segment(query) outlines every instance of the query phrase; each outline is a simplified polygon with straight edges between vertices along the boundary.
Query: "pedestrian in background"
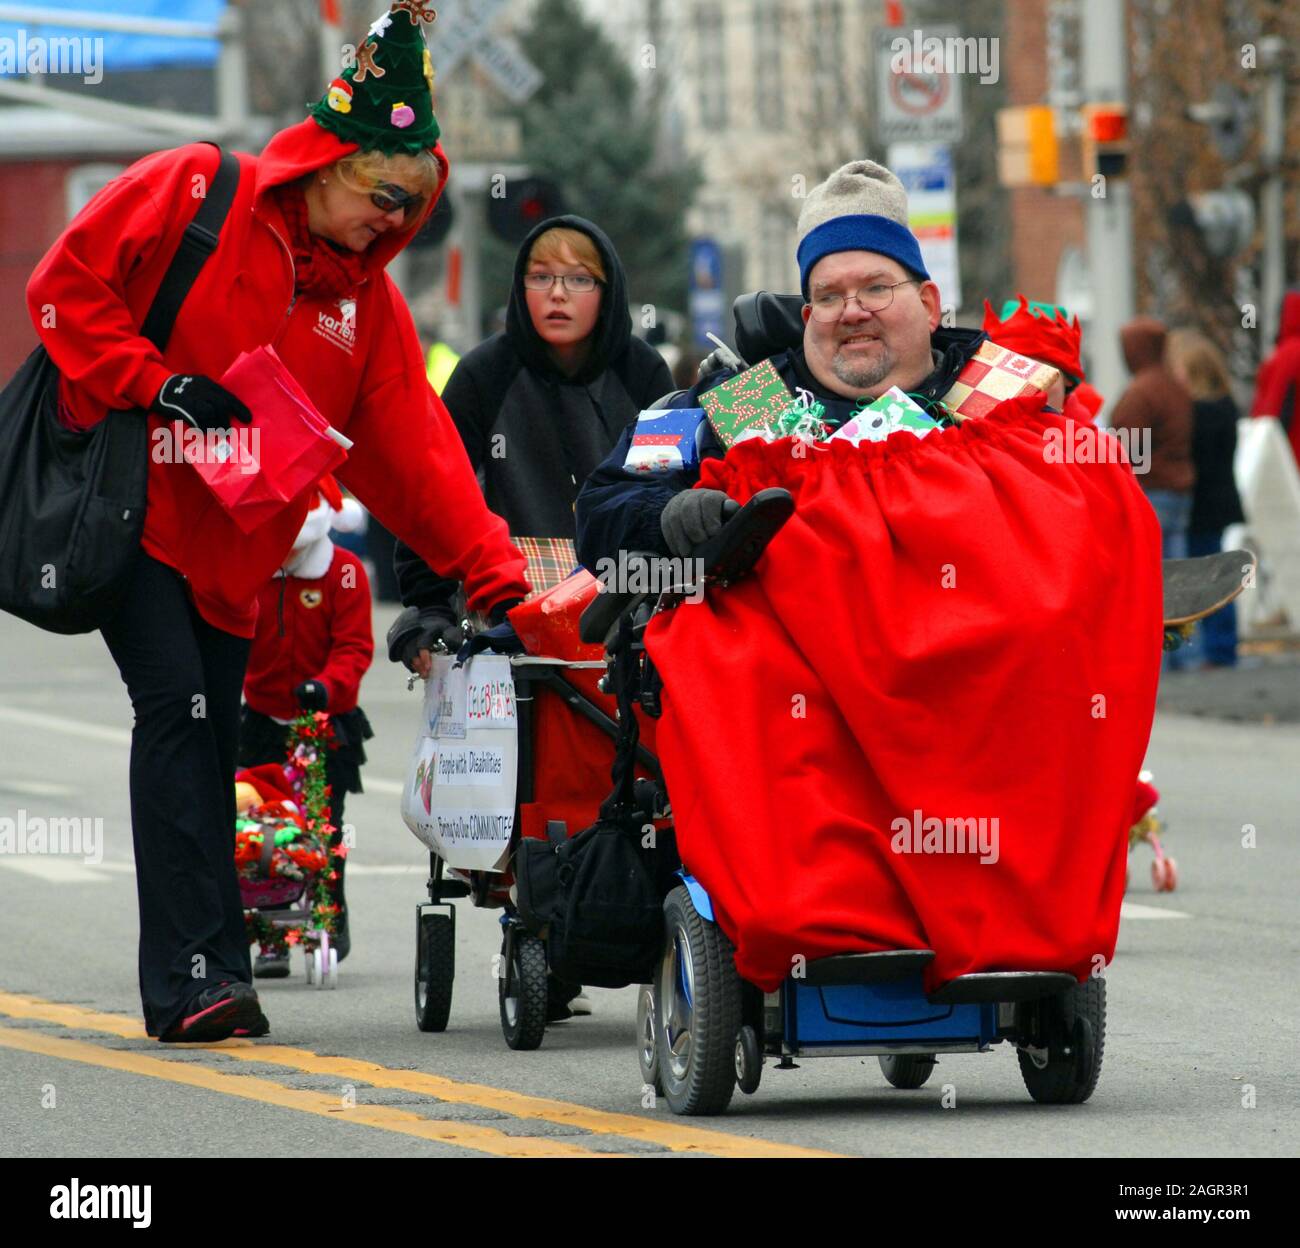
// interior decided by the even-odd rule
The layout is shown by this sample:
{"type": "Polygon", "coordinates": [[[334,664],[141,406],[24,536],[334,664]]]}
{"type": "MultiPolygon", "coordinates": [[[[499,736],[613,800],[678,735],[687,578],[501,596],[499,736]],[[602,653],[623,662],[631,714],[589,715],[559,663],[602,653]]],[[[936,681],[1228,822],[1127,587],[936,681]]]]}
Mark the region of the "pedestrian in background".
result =
{"type": "Polygon", "coordinates": [[[1136,460],[1149,436],[1149,463],[1138,479],[1160,521],[1164,558],[1186,558],[1195,474],[1191,451],[1192,423],[1192,398],[1173,376],[1165,363],[1166,328],[1159,320],[1138,317],[1121,328],[1121,346],[1132,380],[1117,402],[1110,421],[1112,429],[1129,431],[1130,456],[1136,460]]]}
{"type": "MultiPolygon", "coordinates": [[[[574,500],[590,472],[604,458],[639,412],[674,388],[671,375],[660,352],[632,334],[624,269],[612,242],[595,224],[570,214],[541,222],[524,241],[518,251],[505,328],[465,354],[449,379],[442,395],[483,487],[488,505],[517,537],[574,539],[574,500]]],[[[402,603],[413,610],[389,633],[390,655],[424,676],[429,672],[430,649],[440,639],[454,649],[460,642],[460,615],[455,606],[457,583],[435,576],[415,551],[399,541],[394,558],[402,603]]]]}
{"type": "Polygon", "coordinates": [[[1281,309],[1278,335],[1274,351],[1261,365],[1258,371],[1256,389],[1250,412],[1251,416],[1273,416],[1279,420],[1289,439],[1296,458],[1300,463],[1300,419],[1296,411],[1300,388],[1300,291],[1289,291],[1284,297],[1281,309]]]}
{"type": "MultiPolygon", "coordinates": [[[[1188,533],[1188,555],[1194,557],[1220,552],[1225,528],[1244,521],[1244,515],[1233,472],[1240,412],[1230,393],[1230,378],[1224,357],[1205,336],[1193,330],[1183,329],[1170,333],[1166,354],[1171,373],[1193,398],[1192,452],[1196,477],[1188,533]]],[[[1236,603],[1231,603],[1200,623],[1199,635],[1201,655],[1208,666],[1234,666],[1237,659],[1236,603]]]]}
{"type": "MultiPolygon", "coordinates": [[[[517,255],[505,329],[468,352],[456,366],[442,394],[484,488],[488,506],[505,520],[512,535],[521,538],[575,538],[574,503],[581,486],[641,411],[673,388],[669,368],[657,349],[632,334],[624,269],[611,240],[590,220],[567,214],[541,222],[523,242],[517,255]]],[[[455,582],[437,576],[417,553],[399,541],[394,555],[401,600],[408,609],[389,632],[390,657],[426,677],[431,669],[431,648],[440,640],[454,650],[461,636],[455,582]]],[[[581,987],[551,977],[548,982],[548,1023],[591,1012],[581,987]]]]}

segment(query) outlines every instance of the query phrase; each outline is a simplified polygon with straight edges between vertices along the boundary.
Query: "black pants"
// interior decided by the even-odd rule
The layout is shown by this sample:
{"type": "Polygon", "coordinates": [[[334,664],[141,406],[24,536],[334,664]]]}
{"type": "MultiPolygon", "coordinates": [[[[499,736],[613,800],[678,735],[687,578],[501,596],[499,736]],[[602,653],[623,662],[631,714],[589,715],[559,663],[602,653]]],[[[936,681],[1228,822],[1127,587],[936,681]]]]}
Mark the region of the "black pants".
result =
{"type": "Polygon", "coordinates": [[[130,764],[130,795],[140,922],[139,977],[147,1034],[161,1035],[182,1017],[186,1005],[203,989],[224,981],[253,982],[234,858],[234,784],[240,700],[250,642],[207,624],[191,604],[180,575],[142,552],[120,610],[101,631],[126,685],[135,711],[130,764]]]}

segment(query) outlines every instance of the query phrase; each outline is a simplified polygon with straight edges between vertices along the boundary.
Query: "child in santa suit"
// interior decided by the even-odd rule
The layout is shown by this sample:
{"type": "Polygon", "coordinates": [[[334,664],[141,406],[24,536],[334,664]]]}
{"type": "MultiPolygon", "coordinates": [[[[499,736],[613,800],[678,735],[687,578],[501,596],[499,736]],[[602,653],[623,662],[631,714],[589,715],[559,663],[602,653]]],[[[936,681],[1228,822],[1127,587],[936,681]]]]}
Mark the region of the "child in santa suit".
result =
{"type": "MultiPolygon", "coordinates": [[[[331,821],[335,826],[334,847],[343,839],[345,794],[362,791],[360,768],[365,761],[364,742],[374,734],[358,702],[359,685],[373,658],[371,591],[360,559],[330,541],[330,528],[346,531],[362,523],[361,509],[353,499],[344,500],[334,478],[326,477],[319,486],[320,494],[282,568],[260,593],[257,625],[246,673],[240,740],[240,766],[285,761],[291,720],[304,712],[328,711],[335,741],[326,759],[326,779],[331,789],[331,821]]],[[[343,882],[345,859],[338,861],[337,879],[330,883],[331,899],[339,908],[334,946],[341,962],[351,949],[343,882]]],[[[253,968],[255,977],[281,977],[289,975],[288,947],[262,948],[253,968]]]]}

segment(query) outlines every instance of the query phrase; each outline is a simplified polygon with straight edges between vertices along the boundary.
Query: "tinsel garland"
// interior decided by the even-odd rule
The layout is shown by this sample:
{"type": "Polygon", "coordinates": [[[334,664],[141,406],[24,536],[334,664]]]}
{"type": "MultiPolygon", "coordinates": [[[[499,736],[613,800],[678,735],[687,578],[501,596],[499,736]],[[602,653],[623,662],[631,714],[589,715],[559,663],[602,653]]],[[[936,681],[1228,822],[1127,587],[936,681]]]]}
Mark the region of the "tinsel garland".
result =
{"type": "Polygon", "coordinates": [[[339,864],[347,857],[347,846],[341,842],[336,846],[332,844],[336,829],[331,821],[331,790],[326,778],[326,752],[333,742],[333,730],[328,713],[303,713],[291,722],[286,762],[283,767],[293,790],[309,835],[315,837],[328,855],[328,869],[317,875],[311,904],[312,920],[308,929],[276,927],[265,913],[246,910],[245,917],[250,943],[255,941],[264,949],[281,949],[298,944],[313,930],[324,929],[333,937],[336,933],[339,908],[331,899],[329,887],[337,881],[339,864]]]}

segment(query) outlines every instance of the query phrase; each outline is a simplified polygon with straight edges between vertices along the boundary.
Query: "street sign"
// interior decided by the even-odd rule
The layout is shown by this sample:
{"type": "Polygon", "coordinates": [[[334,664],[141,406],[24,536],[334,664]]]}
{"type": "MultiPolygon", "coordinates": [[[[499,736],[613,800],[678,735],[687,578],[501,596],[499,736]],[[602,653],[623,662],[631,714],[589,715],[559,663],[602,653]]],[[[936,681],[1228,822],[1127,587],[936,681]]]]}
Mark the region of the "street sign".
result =
{"type": "Polygon", "coordinates": [[[447,75],[467,56],[487,33],[490,23],[507,5],[510,0],[480,0],[474,4],[464,3],[460,0],[443,0],[438,9],[438,20],[431,32],[429,48],[433,65],[438,75],[447,75]]]}
{"type": "MultiPolygon", "coordinates": [[[[883,29],[876,32],[876,135],[882,142],[959,142],[962,136],[963,124],[960,76],[915,62],[917,58],[912,55],[913,39],[896,29],[883,29]],[[906,44],[907,52],[899,52],[906,44]]],[[[925,28],[926,41],[957,39],[956,27],[938,26],[925,28]]]]}
{"type": "Polygon", "coordinates": [[[713,238],[702,237],[692,240],[690,247],[688,286],[688,310],[691,319],[694,345],[703,352],[711,352],[715,346],[706,335],[710,333],[723,338],[725,325],[725,299],[722,250],[713,238]]]}
{"type": "Polygon", "coordinates": [[[950,148],[945,146],[929,144],[890,144],[886,161],[908,193],[908,227],[917,238],[930,277],[938,285],[942,304],[946,308],[960,308],[961,296],[957,225],[956,187],[950,148]]]}
{"type": "Polygon", "coordinates": [[[476,47],[474,53],[475,62],[491,79],[506,97],[516,104],[523,104],[541,86],[543,79],[541,71],[529,61],[515,40],[508,36],[499,36],[494,39],[483,39],[476,47]]]}
{"type": "Polygon", "coordinates": [[[541,85],[544,77],[511,36],[504,35],[494,36],[489,33],[490,22],[507,6],[509,0],[477,0],[472,4],[459,0],[442,0],[435,36],[429,49],[436,75],[443,78],[470,56],[508,99],[517,104],[525,102],[541,85]]]}

